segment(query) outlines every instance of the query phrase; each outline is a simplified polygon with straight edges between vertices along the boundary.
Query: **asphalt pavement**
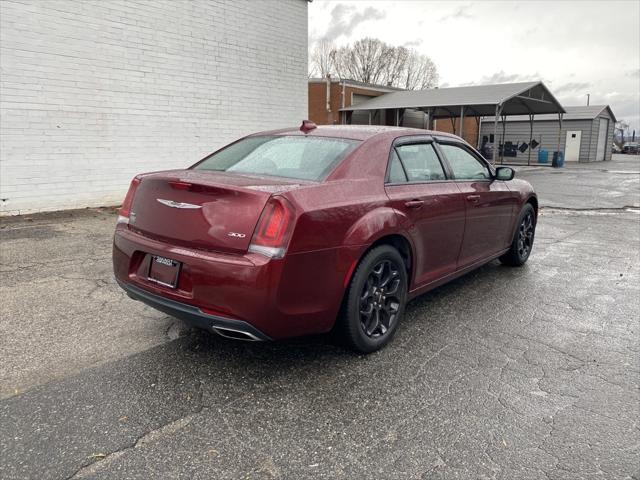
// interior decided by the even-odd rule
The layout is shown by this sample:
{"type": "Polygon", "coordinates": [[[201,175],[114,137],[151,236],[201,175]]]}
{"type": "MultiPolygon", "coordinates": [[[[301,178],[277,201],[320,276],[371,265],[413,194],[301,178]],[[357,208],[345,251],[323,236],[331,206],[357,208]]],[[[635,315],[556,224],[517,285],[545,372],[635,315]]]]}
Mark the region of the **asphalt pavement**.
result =
{"type": "Polygon", "coordinates": [[[0,479],[229,478],[466,479],[640,479],[640,157],[616,156],[612,162],[558,168],[519,168],[517,175],[531,181],[539,193],[542,207],[533,254],[524,268],[507,268],[495,262],[412,301],[395,340],[381,352],[366,356],[351,354],[324,336],[271,343],[241,343],[199,332],[127,298],[112,281],[110,247],[115,217],[111,208],[3,219],[0,224],[0,479]]]}

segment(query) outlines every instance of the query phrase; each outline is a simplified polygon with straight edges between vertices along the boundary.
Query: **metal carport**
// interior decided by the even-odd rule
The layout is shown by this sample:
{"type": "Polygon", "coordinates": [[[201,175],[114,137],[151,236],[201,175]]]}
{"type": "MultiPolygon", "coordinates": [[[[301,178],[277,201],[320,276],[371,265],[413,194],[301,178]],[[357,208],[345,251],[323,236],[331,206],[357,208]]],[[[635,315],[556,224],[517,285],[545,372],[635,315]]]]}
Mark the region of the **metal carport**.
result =
{"type": "MultiPolygon", "coordinates": [[[[558,114],[559,127],[558,132],[558,151],[560,151],[562,120],[562,116],[565,111],[561,105],[542,82],[523,82],[515,83],[420,90],[392,92],[352,106],[341,109],[344,123],[350,123],[351,115],[354,111],[369,111],[369,123],[371,123],[372,112],[379,110],[394,110],[395,125],[400,126],[405,109],[421,110],[427,114],[427,127],[431,130],[434,119],[460,117],[460,132],[453,132],[462,135],[464,116],[474,116],[479,123],[481,117],[491,116],[495,117],[494,126],[494,135],[497,139],[498,118],[513,115],[528,115],[530,120],[530,129],[532,137],[534,116],[538,114],[558,114]]],[[[497,157],[497,148],[493,148],[492,161],[495,164],[497,157]]]]}

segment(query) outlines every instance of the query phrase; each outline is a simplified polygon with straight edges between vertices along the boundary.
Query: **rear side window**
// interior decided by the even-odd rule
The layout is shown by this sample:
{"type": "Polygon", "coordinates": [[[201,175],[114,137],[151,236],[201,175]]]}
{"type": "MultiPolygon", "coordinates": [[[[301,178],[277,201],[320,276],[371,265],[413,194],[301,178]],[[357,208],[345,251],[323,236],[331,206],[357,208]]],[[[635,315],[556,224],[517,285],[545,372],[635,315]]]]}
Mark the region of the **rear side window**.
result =
{"type": "Polygon", "coordinates": [[[408,181],[395,149],[393,149],[391,154],[389,170],[388,179],[388,183],[405,183],[408,181]]]}
{"type": "Polygon", "coordinates": [[[455,145],[445,144],[439,144],[450,166],[455,179],[460,180],[466,180],[489,179],[491,178],[490,172],[487,166],[469,152],[461,147],[455,145]]]}
{"type": "Polygon", "coordinates": [[[424,144],[409,144],[396,147],[396,152],[402,163],[405,171],[410,182],[423,181],[444,180],[446,177],[442,166],[433,146],[426,143],[424,144]]]}
{"type": "Polygon", "coordinates": [[[198,170],[206,170],[223,171],[244,174],[276,176],[296,179],[318,181],[324,179],[346,155],[350,153],[360,142],[355,140],[323,137],[293,136],[279,136],[275,135],[250,137],[243,139],[208,157],[191,168],[198,170]]]}

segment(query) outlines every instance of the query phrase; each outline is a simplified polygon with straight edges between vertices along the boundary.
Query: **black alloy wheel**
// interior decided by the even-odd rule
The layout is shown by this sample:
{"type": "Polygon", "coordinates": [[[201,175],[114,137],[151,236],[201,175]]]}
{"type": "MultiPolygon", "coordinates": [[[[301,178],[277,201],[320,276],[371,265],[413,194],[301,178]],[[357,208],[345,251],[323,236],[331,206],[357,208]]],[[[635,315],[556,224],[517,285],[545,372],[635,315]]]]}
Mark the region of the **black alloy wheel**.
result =
{"type": "Polygon", "coordinates": [[[533,245],[534,231],[534,223],[533,212],[527,212],[520,224],[518,230],[517,251],[520,259],[525,260],[527,259],[531,251],[533,245]]]}
{"type": "Polygon", "coordinates": [[[509,250],[503,255],[499,259],[503,264],[513,266],[522,266],[528,259],[532,251],[534,241],[536,224],[536,212],[531,204],[527,203],[523,208],[519,217],[516,230],[509,250]]]}
{"type": "Polygon", "coordinates": [[[382,245],[372,249],[364,255],[354,272],[347,290],[335,330],[350,348],[362,353],[369,353],[378,350],[388,343],[397,329],[403,315],[407,297],[408,285],[408,274],[405,262],[397,249],[389,245],[382,245]]]}
{"type": "Polygon", "coordinates": [[[371,338],[377,338],[386,334],[397,319],[400,308],[401,297],[399,297],[401,280],[399,269],[405,267],[396,265],[392,260],[384,259],[376,264],[371,270],[360,295],[360,323],[364,333],[371,338]]]}

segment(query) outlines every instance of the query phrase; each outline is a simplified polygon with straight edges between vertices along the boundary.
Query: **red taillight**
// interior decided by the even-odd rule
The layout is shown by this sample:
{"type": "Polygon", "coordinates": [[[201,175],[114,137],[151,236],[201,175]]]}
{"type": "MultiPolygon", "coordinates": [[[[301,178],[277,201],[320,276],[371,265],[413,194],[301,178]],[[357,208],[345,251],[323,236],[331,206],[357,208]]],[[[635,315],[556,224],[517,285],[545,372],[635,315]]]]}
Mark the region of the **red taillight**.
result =
{"type": "Polygon", "coordinates": [[[294,212],[288,201],[281,197],[272,197],[265,207],[261,215],[251,241],[249,248],[249,252],[259,253],[274,258],[279,258],[284,257],[293,228],[294,212]]]}
{"type": "Polygon", "coordinates": [[[140,177],[137,176],[132,179],[130,186],[120,209],[119,210],[118,223],[128,223],[129,221],[130,213],[135,193],[136,190],[141,181],[140,177]]]}

